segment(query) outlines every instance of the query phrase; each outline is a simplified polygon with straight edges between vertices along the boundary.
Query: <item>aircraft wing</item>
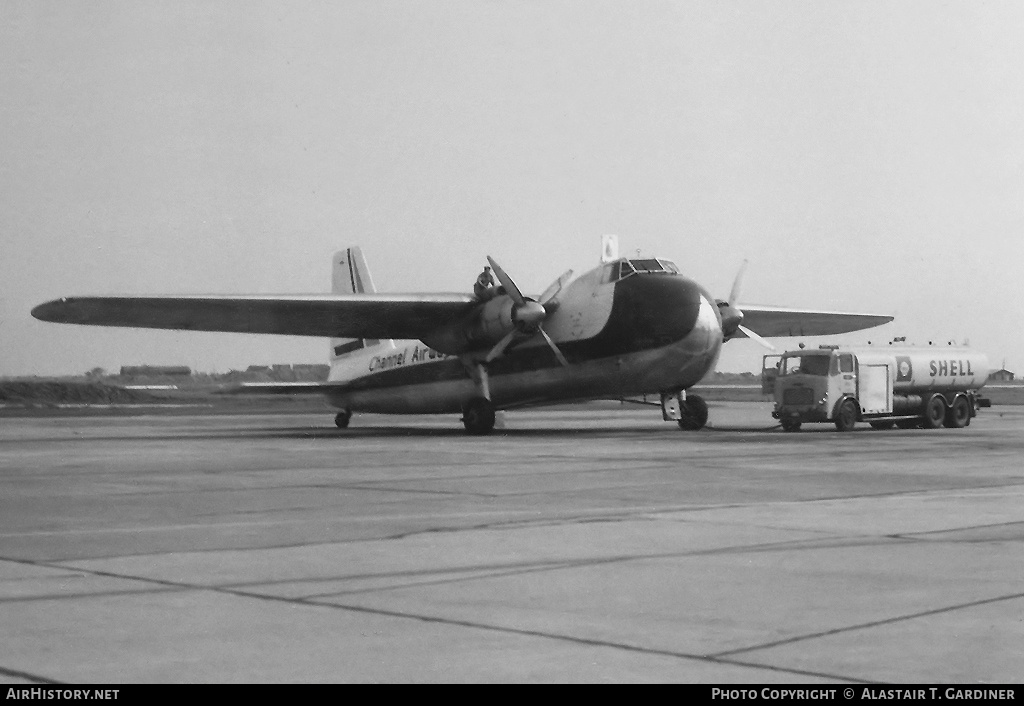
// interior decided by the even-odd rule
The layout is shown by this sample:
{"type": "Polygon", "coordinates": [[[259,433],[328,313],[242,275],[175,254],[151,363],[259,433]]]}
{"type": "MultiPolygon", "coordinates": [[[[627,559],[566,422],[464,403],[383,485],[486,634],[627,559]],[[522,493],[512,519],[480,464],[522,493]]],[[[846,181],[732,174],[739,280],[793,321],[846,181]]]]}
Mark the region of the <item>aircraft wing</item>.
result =
{"type": "MultiPolygon", "coordinates": [[[[742,304],[743,326],[764,337],[787,336],[809,336],[841,334],[881,325],[892,321],[894,317],[886,315],[818,311],[742,304]]],[[[737,330],[735,337],[748,337],[742,331],[737,330]]]]}
{"type": "Polygon", "coordinates": [[[464,294],[324,294],[320,295],[178,296],[72,297],[55,300],[36,306],[31,313],[35,318],[51,322],[106,326],[348,338],[417,339],[468,310],[476,300],[464,294]]]}

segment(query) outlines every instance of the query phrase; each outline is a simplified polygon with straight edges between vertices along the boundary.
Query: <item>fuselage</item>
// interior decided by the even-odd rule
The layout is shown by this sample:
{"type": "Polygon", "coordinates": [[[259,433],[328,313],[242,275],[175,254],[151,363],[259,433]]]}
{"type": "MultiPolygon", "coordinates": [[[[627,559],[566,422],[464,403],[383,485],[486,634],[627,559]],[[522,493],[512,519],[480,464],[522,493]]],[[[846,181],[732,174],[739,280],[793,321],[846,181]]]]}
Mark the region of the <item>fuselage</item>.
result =
{"type": "MultiPolygon", "coordinates": [[[[497,409],[583,399],[616,398],[654,392],[686,390],[715,367],[723,341],[721,317],[714,299],[696,282],[679,274],[671,264],[652,260],[637,260],[632,263],[655,263],[644,267],[621,260],[594,269],[569,284],[559,296],[557,306],[543,325],[569,364],[562,365],[540,335],[529,336],[509,347],[504,354],[486,364],[491,401],[497,409]]],[[[329,381],[342,384],[328,394],[329,401],[340,409],[383,413],[454,413],[478,391],[471,374],[472,356],[442,354],[419,341],[384,341],[334,360],[329,381]]]]}

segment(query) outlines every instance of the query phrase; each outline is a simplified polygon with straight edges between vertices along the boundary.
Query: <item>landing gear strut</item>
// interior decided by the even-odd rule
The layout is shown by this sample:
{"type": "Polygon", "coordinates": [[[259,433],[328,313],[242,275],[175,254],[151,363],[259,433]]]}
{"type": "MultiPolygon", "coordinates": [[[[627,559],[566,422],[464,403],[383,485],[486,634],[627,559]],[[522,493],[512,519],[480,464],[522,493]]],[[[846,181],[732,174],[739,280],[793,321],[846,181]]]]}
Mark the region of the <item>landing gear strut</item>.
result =
{"type": "Polygon", "coordinates": [[[494,428],[496,419],[494,406],[490,399],[489,375],[485,363],[481,361],[464,360],[467,370],[476,387],[477,395],[471,398],[463,404],[463,415],[462,420],[468,433],[474,435],[488,435],[494,428]]]}

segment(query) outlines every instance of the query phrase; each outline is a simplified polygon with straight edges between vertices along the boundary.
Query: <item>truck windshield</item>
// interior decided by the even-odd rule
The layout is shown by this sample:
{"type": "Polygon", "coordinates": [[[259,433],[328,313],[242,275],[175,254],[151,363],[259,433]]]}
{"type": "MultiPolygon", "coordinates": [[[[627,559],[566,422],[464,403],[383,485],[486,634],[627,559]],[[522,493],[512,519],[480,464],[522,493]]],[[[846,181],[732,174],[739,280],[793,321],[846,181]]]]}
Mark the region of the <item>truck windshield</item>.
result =
{"type": "Polygon", "coordinates": [[[784,358],[781,373],[783,375],[791,375],[798,374],[824,376],[828,375],[830,360],[830,356],[818,354],[808,354],[808,355],[788,357],[784,358]]]}

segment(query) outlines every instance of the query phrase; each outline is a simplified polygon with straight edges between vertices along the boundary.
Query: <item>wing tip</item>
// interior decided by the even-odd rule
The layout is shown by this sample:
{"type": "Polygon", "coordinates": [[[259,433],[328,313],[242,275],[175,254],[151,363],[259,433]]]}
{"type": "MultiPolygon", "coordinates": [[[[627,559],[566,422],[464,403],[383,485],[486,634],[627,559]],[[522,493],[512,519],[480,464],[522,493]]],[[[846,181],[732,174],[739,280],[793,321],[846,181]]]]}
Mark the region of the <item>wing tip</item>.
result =
{"type": "Polygon", "coordinates": [[[68,298],[62,298],[60,299],[52,300],[36,306],[30,312],[32,317],[42,321],[60,323],[69,321],[68,298]]]}

